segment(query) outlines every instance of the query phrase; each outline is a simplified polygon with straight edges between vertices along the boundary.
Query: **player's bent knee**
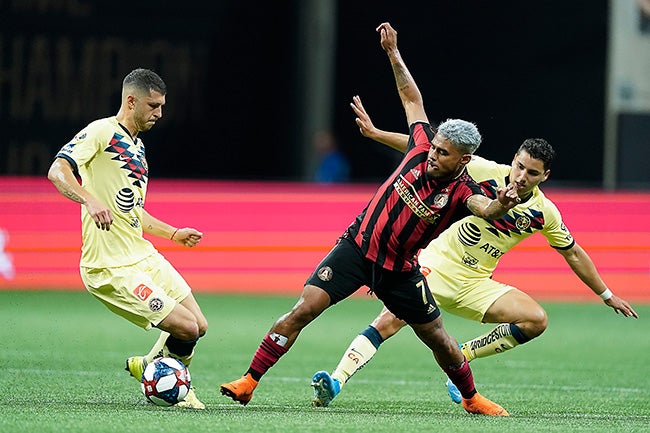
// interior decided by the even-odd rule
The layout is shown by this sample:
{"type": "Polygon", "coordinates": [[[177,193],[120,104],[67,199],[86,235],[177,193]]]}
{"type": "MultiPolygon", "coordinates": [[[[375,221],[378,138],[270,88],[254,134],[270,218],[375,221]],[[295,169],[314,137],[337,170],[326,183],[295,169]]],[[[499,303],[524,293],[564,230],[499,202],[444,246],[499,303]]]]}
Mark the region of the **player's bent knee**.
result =
{"type": "Polygon", "coordinates": [[[199,326],[199,330],[198,335],[199,338],[203,337],[207,332],[208,328],[207,322],[206,322],[202,325],[204,326],[199,326]]]}
{"type": "Polygon", "coordinates": [[[205,335],[207,331],[208,327],[208,323],[207,320],[203,319],[204,320],[197,320],[198,332],[198,334],[199,338],[205,335]]]}
{"type": "Polygon", "coordinates": [[[186,321],[177,326],[173,329],[169,330],[170,334],[176,338],[182,340],[197,340],[200,336],[199,332],[199,328],[196,322],[190,321],[186,321]]]}
{"type": "Polygon", "coordinates": [[[530,320],[531,324],[530,329],[532,335],[529,335],[529,338],[534,338],[542,334],[546,329],[548,325],[548,317],[544,309],[540,308],[532,313],[534,313],[530,320]]]}

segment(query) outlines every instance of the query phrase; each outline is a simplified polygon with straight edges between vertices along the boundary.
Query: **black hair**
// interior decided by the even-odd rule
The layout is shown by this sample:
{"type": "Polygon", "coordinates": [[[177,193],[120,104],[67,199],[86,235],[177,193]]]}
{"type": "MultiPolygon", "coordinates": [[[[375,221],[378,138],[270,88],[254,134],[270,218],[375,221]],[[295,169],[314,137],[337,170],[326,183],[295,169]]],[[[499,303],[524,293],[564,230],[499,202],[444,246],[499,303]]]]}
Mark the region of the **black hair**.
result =
{"type": "Polygon", "coordinates": [[[132,86],[144,91],[147,92],[155,91],[165,96],[167,91],[166,85],[162,78],[154,72],[147,69],[139,68],[130,72],[123,80],[123,87],[132,86]]]}
{"type": "Polygon", "coordinates": [[[556,155],[556,153],[552,146],[544,139],[538,138],[529,138],[522,143],[517,152],[519,153],[524,150],[534,159],[542,160],[545,170],[549,170],[556,155]]]}

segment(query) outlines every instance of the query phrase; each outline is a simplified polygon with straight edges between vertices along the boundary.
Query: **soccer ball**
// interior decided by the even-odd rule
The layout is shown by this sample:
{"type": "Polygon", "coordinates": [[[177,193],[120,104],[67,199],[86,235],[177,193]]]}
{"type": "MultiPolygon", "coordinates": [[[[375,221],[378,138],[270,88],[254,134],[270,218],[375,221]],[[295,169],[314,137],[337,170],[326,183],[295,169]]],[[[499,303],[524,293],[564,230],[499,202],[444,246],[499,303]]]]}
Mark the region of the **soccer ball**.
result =
{"type": "Polygon", "coordinates": [[[148,400],[158,406],[172,406],[179,402],[184,400],[190,389],[191,379],[189,371],[181,361],[174,358],[165,357],[155,359],[146,366],[142,378],[142,391],[148,400]]]}

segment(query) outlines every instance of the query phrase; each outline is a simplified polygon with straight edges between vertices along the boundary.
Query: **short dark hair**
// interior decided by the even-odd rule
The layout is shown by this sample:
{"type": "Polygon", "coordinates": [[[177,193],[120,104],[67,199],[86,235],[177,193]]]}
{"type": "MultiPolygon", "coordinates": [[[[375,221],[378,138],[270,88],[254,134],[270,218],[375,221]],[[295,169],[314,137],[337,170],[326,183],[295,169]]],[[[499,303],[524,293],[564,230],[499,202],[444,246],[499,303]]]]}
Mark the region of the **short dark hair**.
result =
{"type": "Polygon", "coordinates": [[[129,73],[123,80],[123,87],[132,86],[140,90],[147,92],[155,91],[163,95],[166,95],[167,89],[165,83],[159,75],[149,69],[137,68],[129,73]]]}
{"type": "Polygon", "coordinates": [[[542,161],[545,170],[549,170],[556,155],[556,153],[553,148],[545,139],[537,138],[529,138],[522,143],[517,152],[518,155],[523,150],[527,152],[531,157],[542,161]]]}

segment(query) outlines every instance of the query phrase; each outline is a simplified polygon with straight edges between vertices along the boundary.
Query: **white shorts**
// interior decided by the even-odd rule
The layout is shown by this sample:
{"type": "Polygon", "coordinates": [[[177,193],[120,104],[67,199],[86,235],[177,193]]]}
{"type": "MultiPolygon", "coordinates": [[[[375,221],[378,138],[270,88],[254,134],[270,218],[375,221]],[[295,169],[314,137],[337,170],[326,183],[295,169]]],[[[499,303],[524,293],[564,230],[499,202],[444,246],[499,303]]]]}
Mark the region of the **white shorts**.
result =
{"type": "Polygon", "coordinates": [[[81,267],[80,271],[82,279],[88,291],[103,303],[116,314],[147,330],[157,325],[172,311],[176,304],[180,302],[190,294],[191,288],[174,267],[160,253],[155,253],[137,263],[127,266],[108,268],[93,268],[81,267]]]}

